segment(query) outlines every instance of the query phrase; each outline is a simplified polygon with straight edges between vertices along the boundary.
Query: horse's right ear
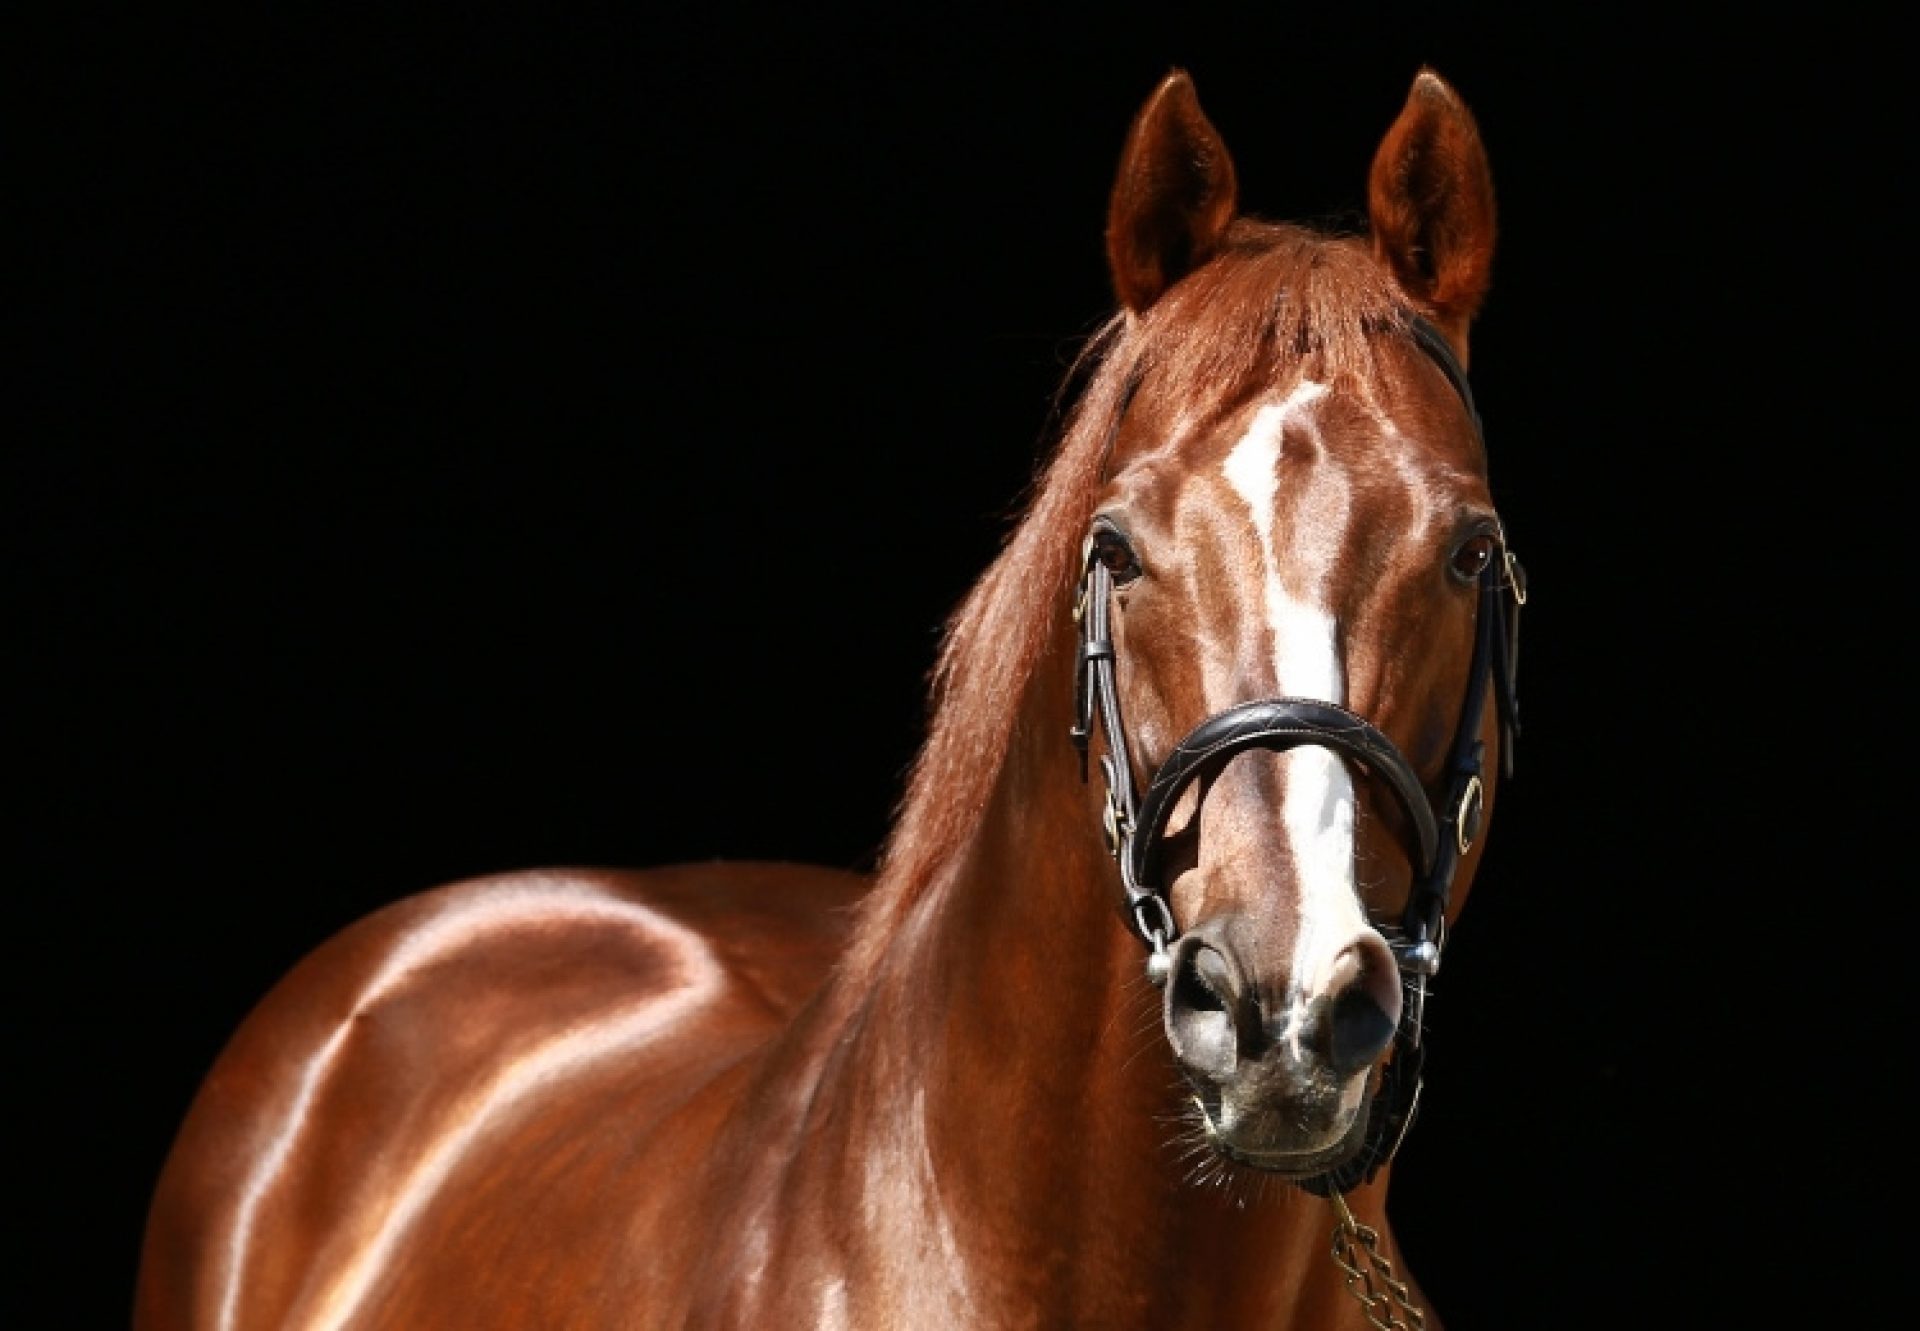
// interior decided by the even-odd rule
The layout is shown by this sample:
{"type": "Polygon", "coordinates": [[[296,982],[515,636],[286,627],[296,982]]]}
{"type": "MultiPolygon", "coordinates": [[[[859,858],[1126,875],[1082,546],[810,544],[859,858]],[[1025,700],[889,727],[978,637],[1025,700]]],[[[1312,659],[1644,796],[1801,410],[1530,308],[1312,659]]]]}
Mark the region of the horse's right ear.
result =
{"type": "Polygon", "coordinates": [[[1170,286],[1215,254],[1238,205],[1235,168],[1217,131],[1201,110],[1191,78],[1177,68],[1161,83],[1134,118],[1110,198],[1106,243],[1111,278],[1117,298],[1132,313],[1144,312],[1170,286]]]}

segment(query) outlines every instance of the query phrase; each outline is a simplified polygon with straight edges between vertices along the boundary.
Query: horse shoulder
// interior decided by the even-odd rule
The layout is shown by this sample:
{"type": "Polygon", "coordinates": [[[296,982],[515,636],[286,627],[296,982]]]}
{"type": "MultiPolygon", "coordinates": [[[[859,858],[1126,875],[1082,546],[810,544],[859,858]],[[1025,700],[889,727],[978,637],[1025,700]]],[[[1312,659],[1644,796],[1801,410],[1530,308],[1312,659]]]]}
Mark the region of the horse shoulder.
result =
{"type": "MultiPolygon", "coordinates": [[[[641,871],[526,871],[464,881],[400,901],[359,921],[317,948],[264,997],[221,1052],[182,1125],[155,1194],[144,1249],[138,1331],[199,1325],[331,1324],[379,1289],[383,1305],[439,1297],[432,1285],[388,1259],[403,1239],[437,1235],[450,1274],[499,1269],[532,1300],[543,1282],[503,1272],[577,1226],[582,1240],[570,1260],[618,1267],[620,1254],[592,1249],[618,1234],[572,1200],[648,1154],[648,1138],[672,1133],[671,1115],[780,1032],[832,968],[867,880],[849,872],[791,864],[717,861],[641,871]]],[[[539,1312],[509,1299],[493,1311],[509,1319],[539,1312]]]]}

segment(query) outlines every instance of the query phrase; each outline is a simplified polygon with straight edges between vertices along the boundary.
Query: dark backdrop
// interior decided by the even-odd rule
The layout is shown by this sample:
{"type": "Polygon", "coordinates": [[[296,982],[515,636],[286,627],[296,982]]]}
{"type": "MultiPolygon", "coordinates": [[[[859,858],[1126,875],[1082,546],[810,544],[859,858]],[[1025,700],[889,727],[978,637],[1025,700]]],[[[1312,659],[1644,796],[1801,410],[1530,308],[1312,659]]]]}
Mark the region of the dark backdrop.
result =
{"type": "Polygon", "coordinates": [[[1245,205],[1273,217],[1355,220],[1371,152],[1423,61],[1450,77],[1482,121],[1504,231],[1473,369],[1508,527],[1534,578],[1521,677],[1526,733],[1476,896],[1436,996],[1427,1103],[1396,1177],[1396,1215],[1424,1279],[1458,1328],[1609,1325],[1652,1308],[1726,1312],[1840,1284],[1804,1248],[1857,1179],[1866,1067],[1829,1040],[1871,1010],[1873,904],[1847,858],[1864,838],[1812,815],[1823,796],[1856,801],[1874,727],[1834,724],[1860,660],[1865,549],[1899,532],[1849,516],[1891,488],[1855,407],[1865,378],[1827,340],[1859,337],[1879,300],[1875,161],[1893,97],[1868,67],[1886,35],[1782,14],[1779,29],[1618,11],[1524,20],[1443,6],[1045,16],[706,4],[662,16],[84,21],[44,48],[34,82],[39,178],[8,205],[45,229],[29,258],[54,298],[14,370],[45,415],[8,445],[10,740],[17,1041],[48,1182],[35,1234],[92,1269],[57,1326],[123,1325],[145,1201],[180,1115],[227,1033],[280,972],[336,928],[403,893],[490,870],[752,855],[868,865],[921,732],[923,685],[944,616],[990,558],[1039,454],[1066,358],[1110,307],[1101,244],[1107,186],[1132,112],[1169,67],[1186,66],[1238,159],[1245,205]]]}

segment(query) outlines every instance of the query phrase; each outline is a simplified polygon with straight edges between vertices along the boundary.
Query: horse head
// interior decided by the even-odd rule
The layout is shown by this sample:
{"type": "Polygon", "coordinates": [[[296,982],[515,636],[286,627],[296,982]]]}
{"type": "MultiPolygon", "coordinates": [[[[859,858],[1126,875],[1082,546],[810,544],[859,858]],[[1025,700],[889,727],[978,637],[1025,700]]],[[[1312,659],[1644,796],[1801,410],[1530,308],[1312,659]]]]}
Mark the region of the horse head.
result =
{"type": "Polygon", "coordinates": [[[1107,818],[1132,923],[1154,952],[1149,971],[1164,988],[1163,1023],[1203,1135],[1221,1155],[1320,1188],[1346,1186],[1389,1156],[1413,1109],[1424,988],[1478,863],[1511,701],[1508,614],[1520,583],[1489,488],[1484,446],[1466,377],[1467,330],[1487,291],[1495,212],[1486,156],[1471,114],[1441,78],[1423,70],[1373,159],[1368,186],[1369,233],[1335,238],[1241,214],[1233,162],[1184,73],[1175,71],[1136,115],[1111,196],[1106,250],[1130,348],[1124,408],[1115,414],[1084,552],[1081,739],[1097,713],[1106,733],[1107,818]]]}

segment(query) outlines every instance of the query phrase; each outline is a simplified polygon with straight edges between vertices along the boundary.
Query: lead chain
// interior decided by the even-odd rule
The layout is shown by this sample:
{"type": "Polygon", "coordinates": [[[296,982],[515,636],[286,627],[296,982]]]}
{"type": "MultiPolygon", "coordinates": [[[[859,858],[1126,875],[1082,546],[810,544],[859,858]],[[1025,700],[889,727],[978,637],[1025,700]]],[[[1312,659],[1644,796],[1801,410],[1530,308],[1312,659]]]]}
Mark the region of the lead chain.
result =
{"type": "Polygon", "coordinates": [[[1378,1232],[1357,1222],[1337,1189],[1330,1193],[1337,1216],[1332,1239],[1332,1259],[1344,1271],[1347,1289],[1364,1306],[1369,1324],[1384,1331],[1423,1331],[1425,1320],[1424,1312],[1416,1306],[1406,1283],[1396,1277],[1392,1262],[1378,1251],[1378,1232]]]}

